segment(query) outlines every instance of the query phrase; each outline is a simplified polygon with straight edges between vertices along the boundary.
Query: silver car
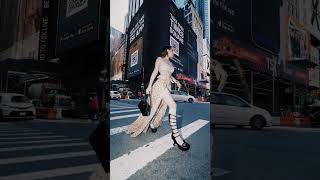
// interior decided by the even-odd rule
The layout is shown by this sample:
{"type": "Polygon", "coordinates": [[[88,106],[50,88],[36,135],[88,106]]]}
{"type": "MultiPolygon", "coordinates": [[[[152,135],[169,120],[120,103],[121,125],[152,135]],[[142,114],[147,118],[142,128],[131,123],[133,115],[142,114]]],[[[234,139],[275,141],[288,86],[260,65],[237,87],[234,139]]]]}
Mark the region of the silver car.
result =
{"type": "Polygon", "coordinates": [[[211,96],[211,119],[214,125],[234,125],[239,127],[246,126],[250,126],[254,129],[258,129],[260,130],[264,127],[272,126],[272,118],[269,112],[264,109],[254,106],[250,104],[246,101],[239,97],[231,94],[223,93],[213,93],[211,96]]]}
{"type": "Polygon", "coordinates": [[[35,118],[35,108],[31,101],[25,96],[21,94],[11,93],[0,93],[0,119],[27,119],[31,120],[35,118]]]}

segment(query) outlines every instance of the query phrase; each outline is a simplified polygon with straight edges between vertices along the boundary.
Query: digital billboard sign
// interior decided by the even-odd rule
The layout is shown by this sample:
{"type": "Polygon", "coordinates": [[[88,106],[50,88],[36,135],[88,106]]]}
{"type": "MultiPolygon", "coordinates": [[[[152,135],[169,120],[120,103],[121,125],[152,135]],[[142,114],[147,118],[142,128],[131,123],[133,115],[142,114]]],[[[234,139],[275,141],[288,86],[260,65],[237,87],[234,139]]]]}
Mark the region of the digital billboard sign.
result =
{"type": "Polygon", "coordinates": [[[100,10],[100,0],[60,0],[58,22],[57,45],[57,53],[62,53],[71,49],[77,48],[91,43],[99,40],[100,10]]]}

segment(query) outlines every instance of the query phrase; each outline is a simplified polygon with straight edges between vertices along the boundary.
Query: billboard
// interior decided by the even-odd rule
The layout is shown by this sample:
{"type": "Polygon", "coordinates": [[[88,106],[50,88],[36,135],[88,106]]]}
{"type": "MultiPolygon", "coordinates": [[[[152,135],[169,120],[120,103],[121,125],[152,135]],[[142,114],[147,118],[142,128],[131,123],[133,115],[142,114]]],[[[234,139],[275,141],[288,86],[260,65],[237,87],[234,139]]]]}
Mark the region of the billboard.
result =
{"type": "Polygon", "coordinates": [[[309,59],[310,51],[310,38],[309,33],[305,30],[296,26],[294,22],[292,21],[290,17],[289,18],[288,22],[287,37],[287,47],[288,53],[287,51],[288,57],[288,58],[290,61],[297,60],[302,60],[309,59]]]}
{"type": "Polygon", "coordinates": [[[169,30],[168,39],[171,45],[174,49],[174,53],[175,55],[173,59],[173,63],[175,67],[175,73],[178,75],[184,74],[186,76],[194,78],[192,79],[197,79],[197,69],[198,71],[197,65],[198,61],[197,46],[197,37],[196,35],[181,13],[178,9],[173,2],[169,1],[169,30]]]}
{"type": "Polygon", "coordinates": [[[44,61],[55,55],[56,39],[57,16],[58,6],[58,2],[53,0],[42,0],[42,14],[40,20],[39,41],[38,56],[38,60],[40,60],[44,61]]]}
{"type": "Polygon", "coordinates": [[[57,38],[57,53],[62,53],[71,49],[77,48],[99,40],[100,6],[100,0],[60,0],[59,3],[58,29],[57,38]]]}
{"type": "Polygon", "coordinates": [[[255,45],[273,54],[278,54],[280,47],[280,6],[281,0],[270,0],[266,1],[256,0],[251,0],[251,26],[252,40],[255,45]]]}
{"type": "Polygon", "coordinates": [[[142,64],[144,52],[143,49],[144,39],[143,34],[144,36],[145,26],[145,17],[143,7],[142,5],[137,13],[130,23],[128,37],[128,46],[127,67],[127,77],[129,78],[135,76],[140,75],[142,71],[142,64]]]}

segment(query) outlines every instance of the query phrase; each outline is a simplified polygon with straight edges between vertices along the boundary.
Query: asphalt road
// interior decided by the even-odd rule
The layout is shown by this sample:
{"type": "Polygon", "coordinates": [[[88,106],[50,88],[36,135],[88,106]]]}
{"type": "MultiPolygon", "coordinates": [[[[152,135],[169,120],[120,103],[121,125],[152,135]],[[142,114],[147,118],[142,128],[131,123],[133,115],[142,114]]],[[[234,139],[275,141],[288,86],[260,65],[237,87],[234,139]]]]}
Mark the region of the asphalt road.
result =
{"type": "Polygon", "coordinates": [[[262,131],[255,131],[248,128],[239,129],[232,127],[221,127],[217,126],[215,130],[215,144],[216,148],[214,166],[215,169],[213,179],[218,180],[317,180],[320,176],[319,172],[320,156],[320,129],[277,127],[267,128],[262,131]]]}
{"type": "Polygon", "coordinates": [[[85,120],[68,120],[37,120],[27,121],[5,122],[0,122],[0,180],[32,180],[36,179],[53,180],[68,180],[72,179],[81,180],[88,180],[91,175],[100,168],[101,170],[101,165],[97,158],[95,153],[89,144],[88,138],[91,132],[95,129],[96,125],[85,120]]]}
{"type": "Polygon", "coordinates": [[[191,145],[191,149],[186,152],[180,151],[177,147],[173,147],[173,142],[170,137],[171,133],[167,117],[165,116],[163,124],[155,134],[150,131],[135,138],[131,137],[124,132],[127,126],[135,120],[139,114],[137,107],[139,101],[125,100],[111,101],[111,118],[110,122],[111,130],[110,150],[111,162],[111,178],[119,180],[127,178],[131,180],[156,179],[158,180],[177,179],[210,179],[210,120],[209,103],[177,103],[178,126],[182,128],[181,131],[187,142],[191,145]]]}

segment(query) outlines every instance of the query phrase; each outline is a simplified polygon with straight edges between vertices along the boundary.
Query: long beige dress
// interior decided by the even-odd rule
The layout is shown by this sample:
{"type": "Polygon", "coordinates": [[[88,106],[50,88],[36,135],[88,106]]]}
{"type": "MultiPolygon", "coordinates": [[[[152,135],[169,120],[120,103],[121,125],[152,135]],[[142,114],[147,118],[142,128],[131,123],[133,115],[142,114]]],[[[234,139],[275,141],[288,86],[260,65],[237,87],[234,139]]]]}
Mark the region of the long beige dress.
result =
{"type": "Polygon", "coordinates": [[[128,127],[127,134],[131,134],[131,137],[135,137],[142,133],[147,131],[151,121],[155,128],[161,127],[163,118],[166,112],[167,107],[175,107],[169,109],[169,113],[176,114],[175,103],[171,96],[170,92],[171,88],[171,82],[176,80],[172,76],[173,71],[174,73],[174,68],[171,62],[165,60],[161,58],[157,58],[155,68],[153,73],[157,74],[160,73],[157,80],[153,85],[151,89],[151,112],[149,116],[143,116],[141,113],[138,118],[128,127]]]}

